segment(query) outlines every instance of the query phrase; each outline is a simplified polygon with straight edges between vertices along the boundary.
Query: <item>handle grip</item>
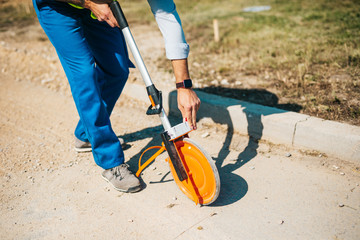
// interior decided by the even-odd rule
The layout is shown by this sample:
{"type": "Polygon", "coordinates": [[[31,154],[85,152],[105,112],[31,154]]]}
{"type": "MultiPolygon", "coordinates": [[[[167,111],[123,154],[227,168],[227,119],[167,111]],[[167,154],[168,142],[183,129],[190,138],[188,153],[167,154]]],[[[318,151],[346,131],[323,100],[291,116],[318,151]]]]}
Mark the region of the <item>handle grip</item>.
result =
{"type": "Polygon", "coordinates": [[[151,115],[160,114],[162,111],[163,106],[162,101],[162,92],[155,88],[154,83],[146,88],[147,90],[148,95],[151,102],[151,104],[148,109],[146,113],[147,115],[151,115]]]}
{"type": "Polygon", "coordinates": [[[110,5],[110,9],[111,9],[113,14],[119,25],[121,30],[128,27],[128,24],[124,14],[118,1],[114,0],[116,1],[111,2],[110,5]]]}

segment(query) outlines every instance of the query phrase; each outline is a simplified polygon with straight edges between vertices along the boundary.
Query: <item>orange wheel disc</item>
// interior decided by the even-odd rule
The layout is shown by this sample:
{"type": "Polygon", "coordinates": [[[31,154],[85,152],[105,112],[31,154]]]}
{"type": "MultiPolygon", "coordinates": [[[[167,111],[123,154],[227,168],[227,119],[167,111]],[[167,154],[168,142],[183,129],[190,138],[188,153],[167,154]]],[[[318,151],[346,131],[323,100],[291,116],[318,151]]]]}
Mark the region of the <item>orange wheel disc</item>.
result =
{"type": "Polygon", "coordinates": [[[220,180],[218,172],[213,160],[198,144],[189,138],[184,139],[179,141],[175,141],[175,144],[178,151],[181,159],[186,170],[188,174],[188,179],[181,181],[178,178],[174,168],[170,160],[169,163],[172,174],[176,183],[184,194],[192,200],[199,203],[203,205],[208,205],[214,202],[217,198],[219,194],[220,190],[220,180]]]}

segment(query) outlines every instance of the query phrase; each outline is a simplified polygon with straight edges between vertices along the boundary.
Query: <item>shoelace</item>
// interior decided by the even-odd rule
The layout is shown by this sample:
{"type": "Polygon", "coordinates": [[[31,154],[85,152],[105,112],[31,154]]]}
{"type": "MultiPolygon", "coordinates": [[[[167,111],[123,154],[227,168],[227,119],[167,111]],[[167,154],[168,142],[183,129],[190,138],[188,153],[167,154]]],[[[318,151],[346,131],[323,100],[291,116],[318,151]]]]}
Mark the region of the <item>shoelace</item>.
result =
{"type": "Polygon", "coordinates": [[[116,178],[120,178],[121,181],[124,177],[121,173],[121,168],[123,168],[127,170],[129,166],[128,164],[123,164],[119,166],[113,168],[112,170],[116,178]]]}

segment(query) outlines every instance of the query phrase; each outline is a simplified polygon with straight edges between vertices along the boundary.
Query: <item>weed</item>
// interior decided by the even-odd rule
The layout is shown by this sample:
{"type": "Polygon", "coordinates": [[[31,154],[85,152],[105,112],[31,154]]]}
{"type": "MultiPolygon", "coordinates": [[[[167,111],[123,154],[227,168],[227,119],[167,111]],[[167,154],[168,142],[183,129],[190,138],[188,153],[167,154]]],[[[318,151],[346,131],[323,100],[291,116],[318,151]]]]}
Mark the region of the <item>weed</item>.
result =
{"type": "Polygon", "coordinates": [[[35,22],[36,16],[35,12],[33,8],[30,4],[31,3],[25,3],[19,2],[21,3],[13,4],[1,4],[0,7],[0,16],[1,14],[0,22],[0,31],[4,31],[10,27],[25,27],[35,22]]]}

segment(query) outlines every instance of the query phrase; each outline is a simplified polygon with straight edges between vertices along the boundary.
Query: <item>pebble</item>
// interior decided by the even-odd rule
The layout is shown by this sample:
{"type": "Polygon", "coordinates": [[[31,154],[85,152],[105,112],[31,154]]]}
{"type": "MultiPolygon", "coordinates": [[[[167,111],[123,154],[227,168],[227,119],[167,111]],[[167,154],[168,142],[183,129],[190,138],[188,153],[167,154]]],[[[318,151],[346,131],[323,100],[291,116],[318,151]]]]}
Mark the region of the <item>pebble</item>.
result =
{"type": "Polygon", "coordinates": [[[340,207],[344,207],[346,205],[342,204],[337,205],[340,207]]]}
{"type": "Polygon", "coordinates": [[[199,63],[195,62],[193,62],[193,66],[197,67],[198,69],[201,65],[199,63]]]}
{"type": "Polygon", "coordinates": [[[132,219],[128,219],[128,222],[134,222],[134,220],[132,219]]]}
{"type": "Polygon", "coordinates": [[[174,198],[173,196],[173,200],[176,201],[177,199],[176,195],[174,198]]]}
{"type": "Polygon", "coordinates": [[[199,230],[203,230],[203,227],[202,226],[198,226],[197,229],[199,230]]]}
{"type": "Polygon", "coordinates": [[[210,133],[208,132],[206,132],[200,136],[203,138],[207,138],[206,137],[210,136],[210,133]]]}
{"type": "Polygon", "coordinates": [[[221,82],[221,85],[229,85],[229,83],[227,79],[223,79],[221,82]]]}
{"type": "Polygon", "coordinates": [[[279,225],[282,225],[284,222],[284,220],[280,220],[279,223],[279,225]]]}
{"type": "Polygon", "coordinates": [[[345,173],[341,172],[340,171],[340,175],[345,175],[345,173]]]}
{"type": "Polygon", "coordinates": [[[214,80],[210,82],[212,85],[219,85],[219,82],[216,80],[214,80]]]}
{"type": "Polygon", "coordinates": [[[162,172],[158,172],[157,175],[162,175],[162,172]]]}
{"type": "Polygon", "coordinates": [[[250,166],[249,169],[254,170],[256,168],[254,166],[250,166]]]}
{"type": "Polygon", "coordinates": [[[152,170],[156,170],[156,166],[154,166],[153,165],[152,170]]]}
{"type": "Polygon", "coordinates": [[[291,157],[292,156],[291,153],[286,153],[285,156],[287,157],[291,157]]]}
{"type": "Polygon", "coordinates": [[[193,84],[195,88],[202,88],[203,84],[197,82],[193,84]]]}
{"type": "Polygon", "coordinates": [[[170,204],[165,207],[170,208],[172,208],[176,205],[173,203],[170,204]]]}
{"type": "Polygon", "coordinates": [[[240,86],[238,85],[242,85],[242,82],[237,80],[236,82],[235,80],[235,85],[240,86]]]}
{"type": "Polygon", "coordinates": [[[43,85],[56,79],[54,78],[48,78],[41,80],[41,84],[43,84],[43,85]]]}
{"type": "Polygon", "coordinates": [[[335,165],[333,165],[334,170],[335,169],[339,169],[339,167],[335,165]]]}

